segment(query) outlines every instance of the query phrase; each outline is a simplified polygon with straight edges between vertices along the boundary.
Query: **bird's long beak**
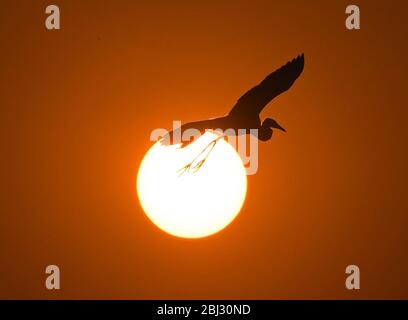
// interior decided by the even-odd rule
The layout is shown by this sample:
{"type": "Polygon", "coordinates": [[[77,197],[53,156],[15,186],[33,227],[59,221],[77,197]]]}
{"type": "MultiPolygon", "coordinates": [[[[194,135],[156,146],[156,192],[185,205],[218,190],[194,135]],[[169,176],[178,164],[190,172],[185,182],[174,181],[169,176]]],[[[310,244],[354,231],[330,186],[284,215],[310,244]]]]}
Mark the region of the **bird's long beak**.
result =
{"type": "Polygon", "coordinates": [[[286,132],[286,130],[275,121],[275,122],[272,126],[272,127],[280,130],[286,132]]]}

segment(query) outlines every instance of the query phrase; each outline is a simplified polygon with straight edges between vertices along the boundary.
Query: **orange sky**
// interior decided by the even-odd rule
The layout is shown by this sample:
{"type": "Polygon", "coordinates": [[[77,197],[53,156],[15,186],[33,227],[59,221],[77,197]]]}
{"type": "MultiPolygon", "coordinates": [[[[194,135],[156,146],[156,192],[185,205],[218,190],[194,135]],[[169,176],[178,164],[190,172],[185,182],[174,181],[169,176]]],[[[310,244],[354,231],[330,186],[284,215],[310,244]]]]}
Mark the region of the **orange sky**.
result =
{"type": "Polygon", "coordinates": [[[241,298],[245,299],[296,298],[408,298],[407,219],[407,98],[406,81],[407,61],[405,1],[359,1],[362,17],[360,31],[347,31],[344,26],[346,1],[176,1],[58,1],[61,11],[61,31],[47,31],[44,26],[46,1],[6,1],[1,4],[1,117],[2,169],[0,243],[0,298],[241,298]],[[184,240],[170,236],[157,229],[142,212],[135,190],[137,168],[150,145],[149,136],[152,129],[171,126],[173,120],[197,120],[227,113],[238,97],[268,74],[301,52],[305,53],[306,63],[304,73],[289,92],[276,99],[261,115],[276,118],[288,132],[275,134],[272,141],[260,145],[258,174],[249,177],[246,203],[236,220],[219,234],[200,240],[184,240]],[[344,289],[345,266],[356,263],[361,269],[361,290],[351,292],[344,289]],[[61,268],[61,290],[50,292],[44,288],[45,265],[56,264],[61,268]]]}

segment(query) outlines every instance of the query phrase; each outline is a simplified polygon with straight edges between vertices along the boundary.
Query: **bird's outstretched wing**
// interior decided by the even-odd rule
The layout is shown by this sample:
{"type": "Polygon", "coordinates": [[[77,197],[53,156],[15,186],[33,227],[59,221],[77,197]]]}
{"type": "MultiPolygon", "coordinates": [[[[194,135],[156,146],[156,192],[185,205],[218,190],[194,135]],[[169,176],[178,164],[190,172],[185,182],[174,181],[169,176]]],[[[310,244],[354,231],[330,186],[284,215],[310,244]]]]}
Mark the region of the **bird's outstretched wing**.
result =
{"type": "Polygon", "coordinates": [[[241,96],[228,115],[246,116],[251,115],[258,115],[267,104],[274,98],[289,89],[302,72],[304,67],[304,54],[297,57],[269,75],[259,84],[241,96]]]}
{"type": "Polygon", "coordinates": [[[200,134],[204,134],[206,130],[215,130],[223,127],[224,118],[215,118],[211,119],[185,123],[180,127],[174,130],[169,132],[165,135],[161,141],[162,145],[166,145],[177,144],[181,143],[181,147],[185,147],[194,141],[198,138],[200,134]],[[188,141],[183,140],[186,134],[188,141]],[[188,132],[189,129],[195,129],[191,131],[188,132]]]}

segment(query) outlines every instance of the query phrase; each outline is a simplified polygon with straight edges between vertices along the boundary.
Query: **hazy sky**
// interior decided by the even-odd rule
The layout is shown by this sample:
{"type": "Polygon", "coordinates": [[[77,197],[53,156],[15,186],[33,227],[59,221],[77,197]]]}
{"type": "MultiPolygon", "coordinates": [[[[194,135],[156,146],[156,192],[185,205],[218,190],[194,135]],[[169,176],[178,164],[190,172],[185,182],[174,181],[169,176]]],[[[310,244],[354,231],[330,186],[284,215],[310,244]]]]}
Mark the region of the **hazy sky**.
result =
{"type": "Polygon", "coordinates": [[[7,298],[323,298],[408,298],[407,219],[407,73],[406,14],[406,1],[359,1],[361,12],[361,31],[348,31],[344,24],[347,1],[190,1],[57,1],[61,11],[61,31],[47,31],[44,24],[47,1],[8,1],[2,1],[0,13],[1,108],[2,176],[0,222],[0,298],[7,298]],[[238,97],[268,74],[303,51],[306,61],[304,72],[291,90],[275,100],[261,115],[276,118],[288,132],[275,134],[271,142],[259,144],[259,173],[248,178],[248,193],[244,207],[233,223],[220,233],[202,240],[185,240],[169,236],[155,227],[143,213],[136,196],[135,181],[139,164],[150,145],[149,134],[156,127],[171,128],[173,120],[191,121],[226,114],[238,97]],[[50,292],[44,288],[45,266],[55,264],[61,268],[61,290],[50,292]],[[361,290],[352,292],[345,289],[345,267],[355,263],[361,268],[361,290]]]}

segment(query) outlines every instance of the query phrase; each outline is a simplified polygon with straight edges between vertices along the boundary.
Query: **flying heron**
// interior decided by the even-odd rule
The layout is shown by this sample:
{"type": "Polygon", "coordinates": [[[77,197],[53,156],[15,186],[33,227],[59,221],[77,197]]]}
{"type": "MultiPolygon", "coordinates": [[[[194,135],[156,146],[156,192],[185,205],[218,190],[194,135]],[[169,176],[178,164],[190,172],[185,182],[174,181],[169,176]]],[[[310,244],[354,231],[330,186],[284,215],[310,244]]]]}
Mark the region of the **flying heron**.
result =
{"type": "MultiPolygon", "coordinates": [[[[163,145],[177,144],[181,143],[181,148],[185,147],[195,140],[196,136],[188,141],[177,141],[176,137],[182,137],[184,132],[189,129],[196,129],[202,134],[207,130],[214,130],[221,129],[224,133],[220,138],[226,135],[236,135],[244,133],[250,133],[252,129],[257,129],[257,138],[262,141],[266,141],[272,138],[273,128],[287,132],[275,119],[267,118],[261,123],[260,113],[266,106],[273,99],[290,88],[303,71],[304,65],[304,54],[301,54],[278,69],[269,75],[260,83],[241,96],[231,110],[226,116],[186,123],[180,127],[166,134],[161,141],[163,145]]],[[[200,161],[196,168],[199,168],[206,159],[200,161]]],[[[209,145],[213,148],[218,139],[209,145]]],[[[199,154],[201,155],[207,147],[199,154]]]]}

